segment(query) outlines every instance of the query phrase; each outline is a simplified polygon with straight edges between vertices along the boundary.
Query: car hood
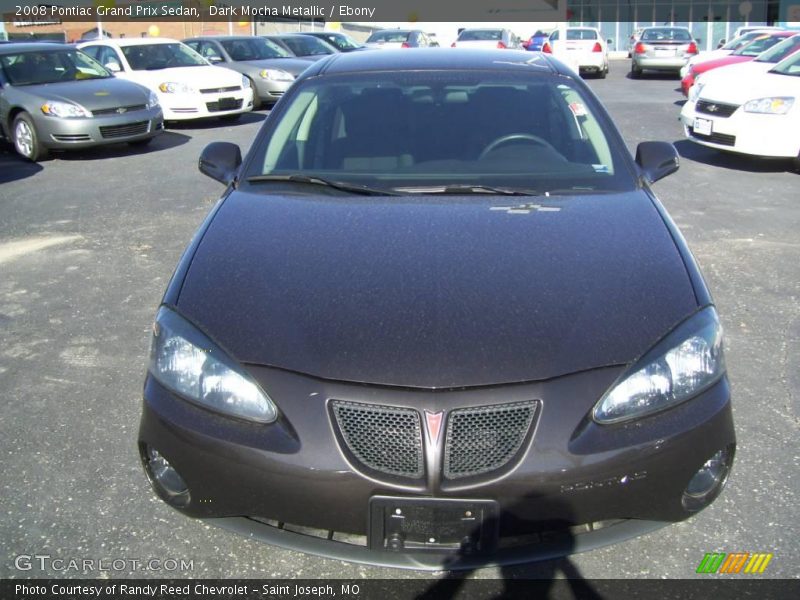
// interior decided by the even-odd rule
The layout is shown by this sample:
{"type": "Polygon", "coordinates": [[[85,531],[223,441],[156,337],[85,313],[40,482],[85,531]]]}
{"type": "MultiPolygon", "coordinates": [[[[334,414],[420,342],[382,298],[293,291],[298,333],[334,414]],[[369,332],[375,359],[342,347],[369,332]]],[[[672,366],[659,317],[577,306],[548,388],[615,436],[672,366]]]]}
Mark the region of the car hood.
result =
{"type": "Polygon", "coordinates": [[[693,66],[694,73],[702,73],[706,71],[730,65],[751,61],[756,57],[748,57],[742,56],[731,55],[707,61],[704,61],[693,66]]]}
{"type": "Polygon", "coordinates": [[[532,198],[548,210],[511,208],[530,201],[523,198],[476,198],[300,196],[267,196],[234,191],[223,203],[197,247],[177,301],[178,310],[212,336],[243,363],[269,365],[329,379],[411,387],[446,388],[539,380],[597,367],[631,362],[697,307],[687,271],[662,218],[644,192],[554,199],[532,198]]]}
{"type": "Polygon", "coordinates": [[[143,70],[126,72],[125,76],[131,80],[155,89],[162,83],[169,82],[182,83],[196,88],[201,86],[206,88],[224,87],[242,84],[241,74],[228,68],[213,66],[195,66],[193,67],[178,67],[147,71],[143,70]]]}
{"type": "Polygon", "coordinates": [[[113,78],[106,79],[74,81],[16,87],[18,91],[37,96],[44,100],[62,101],[76,103],[90,111],[145,104],[149,101],[149,91],[134,83],[113,78]]]}
{"type": "Polygon", "coordinates": [[[718,68],[704,74],[701,80],[705,85],[715,82],[729,81],[740,87],[742,86],[742,82],[752,77],[756,77],[768,71],[776,65],[773,63],[769,63],[753,61],[748,61],[718,68]]]}
{"type": "Polygon", "coordinates": [[[298,58],[276,58],[274,59],[268,59],[249,61],[244,61],[233,64],[244,66],[247,69],[242,72],[252,72],[256,74],[261,70],[266,68],[277,69],[281,69],[288,72],[296,77],[308,68],[314,61],[298,58]]]}
{"type": "MultiPolygon", "coordinates": [[[[792,96],[797,97],[800,93],[800,78],[796,77],[766,72],[753,76],[749,76],[746,80],[741,77],[715,77],[701,80],[703,86],[699,95],[701,99],[741,105],[750,100],[775,96],[792,96]]],[[[776,65],[767,65],[771,68],[776,65]]]]}

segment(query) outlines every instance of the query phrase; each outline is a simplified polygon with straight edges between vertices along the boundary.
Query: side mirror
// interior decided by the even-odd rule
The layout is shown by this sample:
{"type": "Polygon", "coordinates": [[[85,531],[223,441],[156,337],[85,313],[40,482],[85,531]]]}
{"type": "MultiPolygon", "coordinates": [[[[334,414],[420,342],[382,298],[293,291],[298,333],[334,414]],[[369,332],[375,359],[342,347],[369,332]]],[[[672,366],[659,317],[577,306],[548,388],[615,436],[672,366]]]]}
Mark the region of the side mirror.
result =
{"type": "Polygon", "coordinates": [[[612,46],[614,45],[614,40],[611,38],[606,39],[607,45],[612,46]]]}
{"type": "Polygon", "coordinates": [[[119,63],[115,62],[109,62],[104,65],[104,67],[108,70],[113,73],[117,73],[121,71],[121,67],[119,63]]]}
{"type": "Polygon", "coordinates": [[[724,38],[720,40],[717,46],[718,49],[723,47],[727,42],[725,38],[724,38]]]}
{"type": "Polygon", "coordinates": [[[635,162],[639,165],[648,181],[651,183],[655,182],[678,170],[679,166],[679,157],[676,150],[672,144],[667,142],[649,141],[640,143],[637,148],[635,162]]]}
{"type": "Polygon", "coordinates": [[[209,56],[205,58],[211,63],[219,63],[224,62],[222,57],[220,56],[209,56]]]}
{"type": "Polygon", "coordinates": [[[228,186],[235,178],[242,161],[241,151],[238,145],[228,142],[213,142],[205,147],[200,156],[198,167],[200,172],[228,186]]]}

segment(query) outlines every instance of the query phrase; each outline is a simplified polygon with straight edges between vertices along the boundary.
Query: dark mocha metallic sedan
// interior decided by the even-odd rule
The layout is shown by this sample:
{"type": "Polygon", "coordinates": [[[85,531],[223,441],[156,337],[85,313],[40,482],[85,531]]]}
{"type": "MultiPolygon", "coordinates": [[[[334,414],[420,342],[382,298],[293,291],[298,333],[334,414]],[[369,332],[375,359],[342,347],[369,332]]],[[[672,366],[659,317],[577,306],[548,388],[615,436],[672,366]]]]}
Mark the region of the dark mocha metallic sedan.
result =
{"type": "Polygon", "coordinates": [[[125,142],[135,145],[145,145],[163,131],[163,114],[156,95],[145,88],[134,83],[117,79],[97,62],[71,46],[47,43],[16,43],[3,46],[0,50],[0,132],[13,143],[17,153],[34,162],[46,158],[51,149],[69,149],[125,142]]]}
{"type": "Polygon", "coordinates": [[[603,545],[689,517],[713,502],[726,482],[734,458],[735,438],[720,324],[709,292],[682,236],[649,186],[678,168],[678,156],[670,143],[642,142],[633,161],[604,108],[581,80],[551,56],[511,51],[397,51],[336,54],[305,71],[267,120],[243,161],[238,146],[220,141],[205,148],[198,168],[228,187],[183,255],[156,316],[139,439],[143,466],[158,496],[181,512],[284,546],[351,560],[415,568],[459,568],[548,557],[603,545]]]}

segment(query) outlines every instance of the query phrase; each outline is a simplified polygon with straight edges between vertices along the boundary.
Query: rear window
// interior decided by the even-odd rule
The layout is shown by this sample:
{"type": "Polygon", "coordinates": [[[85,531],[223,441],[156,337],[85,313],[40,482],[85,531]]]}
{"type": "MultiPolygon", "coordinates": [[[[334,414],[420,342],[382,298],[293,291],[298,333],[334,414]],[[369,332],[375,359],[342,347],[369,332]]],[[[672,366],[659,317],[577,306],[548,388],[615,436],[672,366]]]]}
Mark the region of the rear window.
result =
{"type": "Polygon", "coordinates": [[[641,41],[662,41],[666,42],[670,41],[685,42],[689,42],[693,40],[688,30],[680,28],[657,28],[655,29],[648,29],[643,32],[641,39],[641,41]]]}
{"type": "Polygon", "coordinates": [[[394,43],[407,41],[410,33],[409,31],[380,31],[372,34],[367,41],[369,43],[379,42],[394,43]]]}
{"type": "Polygon", "coordinates": [[[635,188],[635,182],[618,150],[607,136],[608,122],[596,102],[568,78],[549,74],[504,74],[467,71],[420,71],[416,72],[339,74],[305,80],[283,100],[280,112],[270,115],[270,134],[257,150],[247,176],[270,175],[304,175],[402,192],[434,186],[487,185],[542,190],[616,191],[635,188]]]}
{"type": "Polygon", "coordinates": [[[566,33],[566,38],[568,41],[573,40],[598,40],[597,32],[593,30],[572,30],[568,29],[566,33]]]}
{"type": "Polygon", "coordinates": [[[502,40],[503,34],[502,30],[465,30],[459,35],[458,40],[461,41],[493,41],[502,40]]]}

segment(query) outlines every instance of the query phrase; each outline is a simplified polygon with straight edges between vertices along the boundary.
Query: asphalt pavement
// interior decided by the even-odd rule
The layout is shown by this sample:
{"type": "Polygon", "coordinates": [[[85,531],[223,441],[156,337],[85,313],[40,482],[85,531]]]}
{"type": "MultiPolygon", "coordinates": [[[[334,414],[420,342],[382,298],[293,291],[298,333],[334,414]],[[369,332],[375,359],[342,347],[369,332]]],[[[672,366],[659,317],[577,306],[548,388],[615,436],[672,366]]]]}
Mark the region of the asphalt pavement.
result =
{"type": "MultiPolygon", "coordinates": [[[[21,161],[7,145],[0,148],[0,352],[2,495],[0,577],[293,577],[326,578],[431,577],[425,573],[371,567],[320,558],[261,544],[183,516],[155,498],[143,473],[135,446],[152,317],[180,254],[223,188],[197,171],[197,156],[208,142],[222,140],[238,143],[246,150],[267,113],[257,111],[236,124],[207,123],[172,127],[145,150],[120,146],[62,154],[38,166],[21,161]],[[91,570],[70,567],[69,559],[96,561],[91,570]],[[170,560],[191,562],[191,568],[173,570],[170,560]]],[[[621,129],[632,153],[640,140],[673,141],[682,157],[680,170],[654,187],[682,231],[704,271],[726,332],[727,355],[739,446],[730,484],[715,504],[692,519],[624,543],[571,557],[569,561],[477,570],[471,577],[537,577],[567,572],[590,578],[691,578],[706,552],[773,552],[765,577],[800,577],[797,475],[800,471],[800,393],[800,178],[787,164],[726,155],[684,141],[679,121],[679,80],[665,77],[627,78],[629,60],[613,62],[608,80],[588,80],[621,129]]]]}

